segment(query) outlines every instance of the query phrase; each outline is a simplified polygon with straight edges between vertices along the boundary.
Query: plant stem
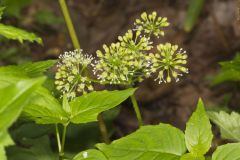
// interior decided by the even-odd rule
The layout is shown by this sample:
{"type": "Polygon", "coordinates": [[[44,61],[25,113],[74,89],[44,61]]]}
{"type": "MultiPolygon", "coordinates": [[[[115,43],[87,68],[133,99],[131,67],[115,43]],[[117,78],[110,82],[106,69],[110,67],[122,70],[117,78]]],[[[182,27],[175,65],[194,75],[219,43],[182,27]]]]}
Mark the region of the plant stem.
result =
{"type": "Polygon", "coordinates": [[[60,159],[62,160],[64,156],[64,151],[65,141],[66,137],[67,125],[64,125],[63,130],[62,139],[61,150],[59,154],[60,159]]]}
{"type": "MultiPolygon", "coordinates": [[[[80,44],[78,38],[77,38],[75,30],[70,16],[69,11],[67,7],[66,1],[64,0],[59,0],[59,2],[62,12],[64,16],[65,21],[68,28],[69,33],[74,47],[75,49],[79,49],[80,48],[80,44]]],[[[107,129],[103,119],[104,118],[100,118],[99,125],[99,129],[100,127],[101,134],[105,143],[109,143],[110,141],[108,137],[107,129]]],[[[61,148],[63,152],[64,147],[65,139],[64,137],[64,142],[62,139],[62,146],[61,148]]],[[[101,115],[99,116],[101,117],[101,115]]]]}
{"type": "Polygon", "coordinates": [[[69,32],[73,45],[75,49],[80,49],[80,45],[77,37],[76,32],[73,25],[72,20],[70,16],[69,11],[67,7],[66,1],[64,0],[59,0],[59,2],[64,18],[69,32]]]}
{"type": "Polygon", "coordinates": [[[98,116],[98,123],[102,138],[105,143],[108,144],[110,143],[110,138],[109,140],[107,128],[104,121],[103,116],[104,115],[100,114],[98,116]]]}
{"type": "Polygon", "coordinates": [[[60,137],[59,133],[58,124],[55,125],[56,129],[56,135],[58,147],[59,153],[61,152],[61,144],[60,137]]]}
{"type": "Polygon", "coordinates": [[[142,117],[140,111],[137,101],[134,94],[130,97],[135,111],[139,124],[140,128],[143,124],[142,117]]]}

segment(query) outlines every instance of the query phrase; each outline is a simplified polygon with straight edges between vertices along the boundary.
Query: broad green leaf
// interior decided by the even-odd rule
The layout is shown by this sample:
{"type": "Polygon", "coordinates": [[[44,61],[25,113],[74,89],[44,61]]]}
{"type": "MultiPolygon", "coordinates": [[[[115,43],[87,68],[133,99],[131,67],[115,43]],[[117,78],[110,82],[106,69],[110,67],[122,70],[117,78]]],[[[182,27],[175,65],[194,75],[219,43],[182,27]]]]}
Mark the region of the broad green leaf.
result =
{"type": "Polygon", "coordinates": [[[35,77],[42,76],[44,72],[50,68],[55,64],[56,64],[57,61],[55,60],[47,60],[43,61],[33,62],[26,63],[16,66],[17,67],[21,70],[26,73],[28,77],[35,77]]]}
{"type": "Polygon", "coordinates": [[[32,94],[31,99],[26,107],[25,107],[23,112],[23,116],[33,120],[37,123],[42,124],[54,124],[59,123],[64,124],[68,122],[68,118],[67,114],[63,109],[61,105],[59,104],[58,100],[54,98],[48,90],[42,87],[41,87],[32,94]]]}
{"type": "Polygon", "coordinates": [[[0,133],[0,159],[3,160],[7,160],[7,158],[5,154],[5,150],[4,148],[8,146],[13,145],[14,143],[10,136],[6,130],[1,130],[0,133]]]}
{"type": "MultiPolygon", "coordinates": [[[[28,104],[24,109],[24,113],[23,115],[31,119],[36,121],[37,123],[46,124],[59,123],[63,123],[67,122],[67,116],[65,112],[62,108],[58,101],[51,95],[48,90],[43,87],[40,87],[34,91],[31,96],[31,100],[28,104]]],[[[47,69],[52,66],[55,62],[54,60],[49,60],[51,61],[45,61],[33,63],[29,63],[16,66],[14,66],[0,67],[0,82],[1,86],[0,87],[9,85],[9,83],[15,83],[23,79],[27,79],[29,77],[33,77],[41,75],[47,69]]]]}
{"type": "Polygon", "coordinates": [[[55,64],[57,62],[54,60],[48,60],[46,61],[42,61],[31,63],[33,62],[26,63],[19,65],[12,65],[8,66],[0,67],[0,88],[5,87],[3,86],[7,85],[18,82],[18,81],[30,78],[31,77],[35,77],[42,76],[44,72],[55,64]]]}
{"type": "Polygon", "coordinates": [[[231,112],[233,113],[229,114],[223,111],[219,111],[221,112],[208,112],[209,118],[220,128],[221,136],[222,138],[232,140],[238,142],[240,142],[240,114],[239,114],[235,112],[231,112]]]}
{"type": "Polygon", "coordinates": [[[74,157],[73,160],[108,160],[102,152],[98,150],[94,149],[89,149],[91,150],[88,150],[81,152],[74,157]]]}
{"type": "Polygon", "coordinates": [[[189,120],[186,125],[185,135],[186,145],[190,153],[201,156],[202,155],[203,155],[208,151],[211,146],[213,135],[211,129],[211,125],[208,117],[205,111],[204,106],[204,105],[201,99],[198,102],[197,108],[195,112],[194,112],[189,120]]]}
{"type": "Polygon", "coordinates": [[[239,160],[240,158],[240,143],[231,143],[229,144],[223,145],[218,147],[214,153],[213,152],[212,160],[239,160]]]}
{"type": "Polygon", "coordinates": [[[125,100],[134,93],[135,89],[126,89],[128,90],[116,91],[102,91],[94,92],[75,98],[74,100],[70,102],[71,112],[71,116],[70,118],[72,123],[77,123],[75,124],[81,123],[85,123],[95,121],[97,121],[97,118],[98,114],[102,112],[110,109],[115,107],[125,100]]]}
{"type": "Polygon", "coordinates": [[[190,2],[187,13],[186,18],[184,24],[184,30],[188,32],[190,32],[196,23],[201,12],[205,2],[205,0],[190,0],[190,2]]]}
{"type": "Polygon", "coordinates": [[[2,5],[6,6],[6,14],[10,16],[17,17],[15,18],[20,18],[21,16],[21,10],[25,7],[30,4],[31,0],[2,0],[2,5]]]}
{"type": "Polygon", "coordinates": [[[42,44],[42,39],[34,34],[35,33],[30,33],[26,31],[12,26],[6,25],[0,23],[0,35],[1,35],[7,38],[8,39],[17,40],[22,43],[23,43],[24,39],[25,40],[32,42],[36,42],[40,44],[42,44]]]}
{"type": "Polygon", "coordinates": [[[0,89],[0,100],[1,98],[0,105],[0,131],[7,128],[17,119],[30,96],[35,89],[40,86],[40,84],[46,79],[42,77],[42,78],[33,79],[25,80],[19,82],[0,89]]]}
{"type": "Polygon", "coordinates": [[[184,154],[181,158],[180,160],[205,160],[205,157],[201,155],[200,156],[192,154],[193,153],[186,153],[188,154],[184,154]]]}
{"type": "Polygon", "coordinates": [[[181,155],[182,155],[186,152],[186,148],[184,139],[184,135],[182,131],[174,127],[167,124],[162,124],[154,126],[146,126],[142,127],[134,133],[131,134],[118,140],[114,141],[109,145],[105,144],[97,144],[97,148],[104,153],[105,156],[110,160],[135,160],[133,159],[142,160],[152,160],[156,159],[171,160],[179,160],[181,155]]]}
{"type": "Polygon", "coordinates": [[[18,147],[16,146],[8,148],[8,160],[57,160],[57,156],[52,152],[49,139],[47,136],[42,137],[37,139],[29,139],[25,138],[22,143],[23,143],[21,147],[18,147]]]}

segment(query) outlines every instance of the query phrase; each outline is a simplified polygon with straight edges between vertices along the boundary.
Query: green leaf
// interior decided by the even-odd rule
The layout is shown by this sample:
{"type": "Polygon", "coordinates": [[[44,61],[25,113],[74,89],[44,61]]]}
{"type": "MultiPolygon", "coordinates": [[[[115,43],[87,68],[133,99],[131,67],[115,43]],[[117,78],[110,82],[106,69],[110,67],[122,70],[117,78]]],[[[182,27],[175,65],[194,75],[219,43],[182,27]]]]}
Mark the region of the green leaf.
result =
{"type": "Polygon", "coordinates": [[[26,73],[28,77],[35,77],[42,76],[44,72],[50,68],[54,65],[55,65],[57,61],[55,60],[47,60],[43,61],[33,62],[26,63],[16,66],[19,70],[21,70],[26,73]]]}
{"type": "Polygon", "coordinates": [[[220,128],[221,136],[222,138],[227,139],[238,142],[240,142],[240,114],[239,114],[235,112],[231,112],[233,113],[229,114],[223,111],[219,111],[221,112],[208,112],[209,118],[220,128]]]}
{"type": "Polygon", "coordinates": [[[188,154],[184,154],[181,158],[180,160],[205,160],[205,157],[201,155],[200,156],[192,154],[193,153],[186,153],[188,154]]]}
{"type": "Polygon", "coordinates": [[[21,14],[21,10],[25,7],[30,4],[31,0],[3,0],[2,4],[5,6],[6,6],[6,14],[10,16],[17,17],[15,18],[20,18],[21,14]]]}
{"type": "Polygon", "coordinates": [[[15,83],[21,80],[35,77],[42,76],[44,72],[51,67],[56,63],[56,60],[49,60],[45,61],[41,61],[32,63],[33,62],[26,63],[19,65],[12,65],[8,66],[0,67],[0,84],[1,84],[0,88],[3,87],[4,83],[6,85],[13,83],[15,83]]]}
{"type": "Polygon", "coordinates": [[[187,123],[186,126],[185,135],[186,145],[189,151],[195,155],[199,155],[199,156],[203,155],[208,151],[211,146],[211,144],[213,136],[211,129],[211,125],[208,117],[205,111],[204,106],[204,105],[201,99],[200,99],[198,103],[196,111],[193,113],[190,119],[187,123]]]}
{"type": "Polygon", "coordinates": [[[8,146],[13,145],[14,143],[10,136],[6,130],[1,130],[0,133],[0,159],[3,160],[7,160],[7,158],[5,154],[5,150],[4,148],[8,146]]]}
{"type": "Polygon", "coordinates": [[[172,160],[179,160],[181,155],[182,155],[186,152],[186,148],[184,139],[184,135],[182,131],[174,127],[167,124],[162,124],[155,126],[146,126],[142,127],[134,133],[131,134],[118,140],[114,141],[109,145],[103,144],[97,144],[97,148],[104,153],[105,156],[110,160],[131,160],[135,159],[140,160],[151,160],[155,159],[172,160]]]}
{"type": "Polygon", "coordinates": [[[237,53],[237,54],[234,58],[233,60],[222,62],[220,63],[221,67],[221,69],[219,73],[214,77],[212,81],[212,85],[216,85],[227,81],[240,81],[240,53],[237,53]]]}
{"type": "Polygon", "coordinates": [[[11,128],[11,135],[14,140],[20,142],[18,141],[22,141],[25,138],[32,138],[30,139],[38,138],[53,132],[55,129],[54,125],[40,125],[33,122],[26,122],[22,123],[21,120],[18,124],[17,122],[14,128],[11,128]]]}
{"type": "Polygon", "coordinates": [[[108,160],[102,152],[95,149],[92,149],[88,150],[81,152],[74,157],[73,160],[108,160]]]}
{"type": "Polygon", "coordinates": [[[35,89],[40,86],[40,84],[46,79],[42,77],[43,78],[32,79],[21,81],[15,84],[9,85],[7,87],[3,88],[0,89],[0,100],[1,98],[0,105],[0,131],[4,129],[6,129],[17,119],[30,96],[35,89]]]}
{"type": "Polygon", "coordinates": [[[0,7],[0,21],[2,18],[3,12],[5,8],[6,7],[0,7]]]}
{"type": "Polygon", "coordinates": [[[23,43],[24,40],[26,40],[30,42],[36,42],[40,44],[42,44],[42,39],[34,34],[35,33],[30,33],[26,31],[12,26],[6,25],[0,23],[0,35],[1,35],[7,38],[8,39],[17,40],[22,43],[23,43]]]}
{"type": "Polygon", "coordinates": [[[43,124],[55,124],[59,123],[64,124],[68,122],[68,118],[67,114],[62,108],[57,99],[54,98],[48,90],[42,87],[37,90],[36,90],[31,97],[31,101],[28,104],[24,109],[23,114],[24,117],[34,120],[36,123],[43,124]]]}
{"type": "Polygon", "coordinates": [[[52,152],[49,139],[47,136],[42,137],[37,139],[27,139],[25,138],[23,143],[21,148],[16,146],[8,148],[8,160],[57,160],[57,156],[52,152]],[[27,147],[24,147],[25,146],[27,147]]]}
{"type": "Polygon", "coordinates": [[[240,158],[240,143],[231,143],[229,144],[223,145],[218,147],[214,153],[213,152],[212,160],[239,160],[240,158]]]}
{"type": "Polygon", "coordinates": [[[184,24],[184,29],[186,32],[190,32],[196,23],[201,12],[205,2],[205,0],[190,0],[190,3],[188,9],[186,18],[184,24]]]}
{"type": "Polygon", "coordinates": [[[95,121],[97,121],[97,118],[98,114],[102,112],[110,109],[113,108],[118,105],[125,100],[134,93],[136,89],[126,89],[128,90],[116,91],[103,91],[93,92],[74,99],[74,100],[70,102],[71,112],[71,122],[76,124],[81,123],[85,123],[95,121]]]}

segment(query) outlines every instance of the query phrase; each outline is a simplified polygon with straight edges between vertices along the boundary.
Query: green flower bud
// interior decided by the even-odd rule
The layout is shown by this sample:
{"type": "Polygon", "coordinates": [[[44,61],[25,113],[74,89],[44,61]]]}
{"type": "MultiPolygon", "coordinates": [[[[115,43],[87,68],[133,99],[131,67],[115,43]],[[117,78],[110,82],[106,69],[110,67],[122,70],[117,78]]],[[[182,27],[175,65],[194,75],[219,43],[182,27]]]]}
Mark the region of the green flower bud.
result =
{"type": "Polygon", "coordinates": [[[169,26],[169,24],[167,21],[167,18],[157,17],[157,13],[155,12],[150,13],[149,15],[145,12],[141,14],[141,19],[137,19],[135,22],[135,25],[137,30],[142,32],[142,31],[147,34],[153,33],[152,34],[157,37],[162,36],[164,35],[164,31],[163,33],[162,28],[165,27],[169,26]]]}
{"type": "Polygon", "coordinates": [[[151,70],[154,71],[159,71],[159,74],[156,80],[158,79],[160,84],[162,82],[167,82],[167,83],[171,82],[171,75],[177,82],[179,79],[178,77],[184,73],[188,73],[188,69],[185,67],[183,66],[187,63],[186,58],[187,57],[186,52],[181,49],[179,51],[177,45],[171,45],[170,43],[166,43],[166,44],[163,45],[163,44],[158,45],[157,48],[158,52],[155,54],[154,55],[152,54],[149,55],[151,58],[153,64],[151,70]]]}

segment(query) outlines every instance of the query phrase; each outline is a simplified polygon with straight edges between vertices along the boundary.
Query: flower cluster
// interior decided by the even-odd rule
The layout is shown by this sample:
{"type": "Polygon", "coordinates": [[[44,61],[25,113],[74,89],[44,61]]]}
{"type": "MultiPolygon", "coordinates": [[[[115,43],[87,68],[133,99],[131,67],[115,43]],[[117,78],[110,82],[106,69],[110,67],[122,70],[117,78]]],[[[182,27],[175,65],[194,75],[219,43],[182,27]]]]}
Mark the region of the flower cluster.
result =
{"type": "Polygon", "coordinates": [[[132,54],[138,54],[140,52],[144,51],[148,51],[153,48],[152,43],[149,37],[141,36],[141,32],[139,31],[133,32],[132,30],[128,30],[128,32],[123,36],[119,36],[118,39],[119,40],[122,47],[126,49],[126,51],[132,54]]]}
{"type": "Polygon", "coordinates": [[[160,29],[169,25],[166,18],[157,17],[156,11],[148,15],[144,12],[141,16],[141,19],[137,19],[135,23],[136,29],[132,30],[128,30],[126,34],[118,37],[119,42],[115,43],[112,43],[109,47],[105,45],[103,46],[104,52],[97,50],[97,56],[99,60],[97,60],[94,66],[94,72],[99,80],[103,83],[130,85],[134,84],[136,82],[140,82],[151,75],[153,73],[158,72],[159,83],[164,82],[171,82],[172,77],[178,81],[180,76],[184,73],[189,72],[185,66],[187,56],[185,51],[179,50],[177,45],[172,45],[168,43],[164,45],[161,44],[156,47],[158,51],[156,54],[148,53],[153,48],[153,44],[150,40],[152,34],[158,37],[165,33],[160,29]]]}
{"type": "Polygon", "coordinates": [[[184,73],[188,73],[188,69],[185,67],[187,57],[186,52],[181,49],[178,49],[178,45],[172,45],[169,43],[157,45],[157,50],[156,54],[150,53],[153,48],[153,42],[150,40],[152,35],[159,37],[161,35],[165,35],[161,28],[169,25],[166,18],[157,17],[156,11],[148,15],[144,12],[141,16],[141,19],[137,19],[135,23],[136,29],[129,30],[122,36],[117,37],[119,41],[108,46],[103,44],[103,51],[98,50],[96,53],[97,55],[97,60],[92,64],[93,58],[82,54],[82,50],[76,50],[72,52],[66,52],[64,55],[60,56],[60,61],[56,75],[56,79],[55,83],[59,91],[71,98],[75,97],[79,93],[85,93],[93,90],[92,82],[93,80],[89,79],[85,71],[90,63],[93,67],[93,72],[96,76],[98,80],[94,80],[94,82],[99,82],[102,84],[119,84],[127,86],[133,85],[137,82],[140,82],[154,73],[158,73],[156,80],[159,80],[159,83],[164,82],[171,82],[173,78],[178,81],[180,76],[184,73]]]}
{"type": "Polygon", "coordinates": [[[141,32],[143,31],[146,34],[152,34],[156,36],[156,37],[163,36],[164,34],[164,33],[161,29],[162,27],[166,27],[170,25],[169,24],[167,21],[167,18],[157,17],[157,13],[155,12],[150,13],[152,14],[147,15],[147,13],[145,12],[141,14],[141,19],[136,19],[135,24],[137,30],[141,32]]]}
{"type": "Polygon", "coordinates": [[[152,48],[151,44],[153,43],[149,41],[149,38],[141,37],[139,31],[135,32],[130,30],[123,36],[119,36],[118,38],[120,42],[113,43],[109,46],[103,45],[104,53],[98,49],[97,53],[98,61],[96,61],[94,73],[97,74],[97,78],[102,82],[113,84],[119,84],[130,85],[136,82],[140,82],[146,77],[150,76],[150,61],[146,59],[148,56],[143,51],[148,51],[152,48]]]}
{"type": "Polygon", "coordinates": [[[89,79],[85,74],[85,72],[88,66],[92,62],[93,58],[90,56],[84,55],[82,54],[82,50],[77,50],[66,52],[62,55],[59,56],[60,61],[58,65],[58,69],[55,76],[55,82],[57,90],[59,90],[62,94],[66,94],[69,99],[75,98],[74,97],[78,94],[85,93],[93,90],[92,82],[89,79]]]}
{"type": "Polygon", "coordinates": [[[171,82],[173,76],[173,78],[177,81],[175,82],[179,81],[179,76],[182,76],[182,73],[188,73],[188,70],[184,65],[188,62],[186,61],[187,57],[186,51],[183,51],[183,49],[178,49],[178,46],[176,45],[172,45],[169,43],[165,43],[167,44],[161,44],[157,46],[157,49],[159,51],[155,54],[150,53],[149,56],[153,63],[151,66],[151,71],[154,72],[158,72],[158,76],[156,80],[159,79],[159,83],[164,82],[171,82]]]}

